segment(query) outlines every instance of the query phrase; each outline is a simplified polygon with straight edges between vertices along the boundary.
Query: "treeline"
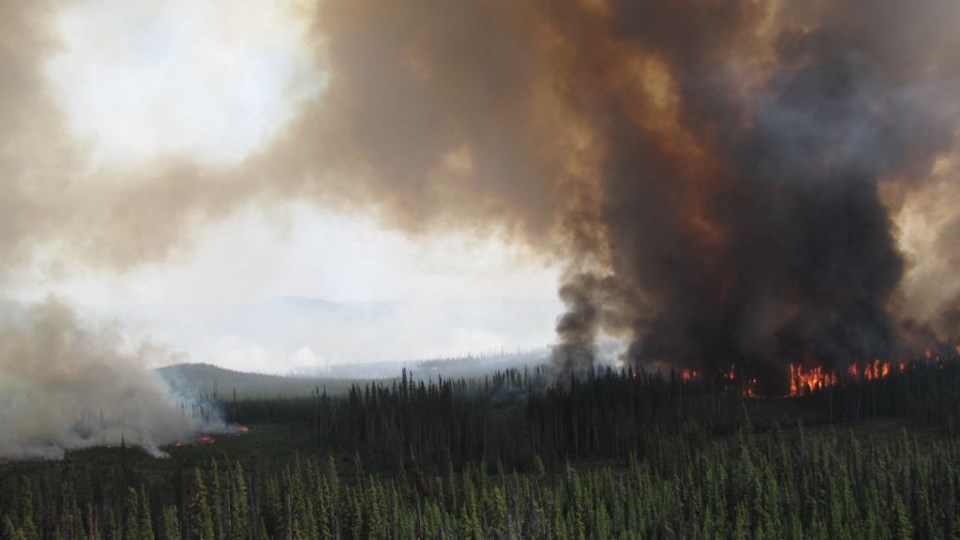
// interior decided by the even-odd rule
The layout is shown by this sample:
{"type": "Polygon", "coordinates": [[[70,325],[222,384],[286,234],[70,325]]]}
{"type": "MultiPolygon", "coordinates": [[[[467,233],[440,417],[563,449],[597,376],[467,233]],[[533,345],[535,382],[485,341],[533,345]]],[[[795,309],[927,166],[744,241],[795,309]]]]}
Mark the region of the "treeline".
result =
{"type": "Polygon", "coordinates": [[[4,540],[62,539],[121,540],[250,540],[313,538],[419,538],[442,539],[516,538],[571,539],[602,538],[781,539],[875,539],[956,538],[960,533],[960,441],[921,441],[904,434],[891,440],[865,442],[848,431],[824,430],[808,436],[801,427],[786,434],[777,428],[760,437],[743,428],[737,435],[697,448],[678,437],[662,443],[671,447],[657,462],[632,456],[625,465],[581,466],[566,464],[549,473],[537,460],[534,470],[525,475],[496,463],[493,475],[482,462],[457,470],[452,463],[430,472],[410,461],[394,475],[378,475],[368,470],[357,456],[347,466],[331,457],[301,456],[271,466],[226,459],[178,472],[174,478],[142,485],[119,464],[100,470],[68,460],[41,473],[16,475],[3,480],[0,504],[4,540]]]}
{"type": "Polygon", "coordinates": [[[320,387],[312,398],[222,402],[229,421],[255,425],[250,438],[238,437],[212,462],[213,449],[174,449],[170,460],[154,461],[127,447],[70,453],[62,463],[0,465],[0,540],[138,539],[221,540],[319,538],[959,538],[960,440],[953,431],[960,407],[960,367],[956,362],[918,363],[878,381],[849,381],[790,399],[744,399],[736,380],[685,380],[679,375],[604,368],[559,379],[545,369],[508,370],[479,379],[400,380],[353,386],[345,396],[327,396],[320,387]],[[876,434],[858,421],[896,417],[898,425],[926,427],[926,436],[876,434]],[[856,438],[847,427],[866,430],[872,436],[856,438]],[[280,459],[271,445],[286,445],[280,459]]]}
{"type": "Polygon", "coordinates": [[[558,379],[546,368],[507,370],[480,379],[414,380],[404,374],[399,380],[352,386],[346,396],[329,396],[319,387],[312,398],[239,401],[224,403],[230,421],[246,424],[269,423],[289,424],[310,435],[316,449],[326,452],[358,454],[366,463],[396,471],[410,456],[423,463],[441,463],[449,459],[458,465],[483,461],[531,471],[536,455],[549,466],[569,460],[604,458],[624,460],[633,453],[645,458],[659,451],[658,440],[680,436],[699,443],[736,432],[748,421],[758,430],[770,429],[774,422],[789,423],[800,417],[806,422],[847,424],[875,418],[907,418],[918,424],[946,428],[951,434],[960,415],[960,363],[914,364],[904,372],[877,381],[851,380],[792,399],[746,399],[737,381],[685,381],[675,372],[665,374],[629,369],[602,368],[558,379]]]}

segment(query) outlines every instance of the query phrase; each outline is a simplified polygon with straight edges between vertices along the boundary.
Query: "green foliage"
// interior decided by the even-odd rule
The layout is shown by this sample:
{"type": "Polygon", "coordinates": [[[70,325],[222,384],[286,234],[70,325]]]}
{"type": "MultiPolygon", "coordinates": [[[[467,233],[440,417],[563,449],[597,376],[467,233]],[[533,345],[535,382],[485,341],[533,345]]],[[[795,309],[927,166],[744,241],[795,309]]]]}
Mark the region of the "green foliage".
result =
{"type": "Polygon", "coordinates": [[[176,508],[172,506],[165,506],[163,509],[163,521],[162,538],[165,540],[181,540],[181,530],[176,508]]]}
{"type": "MultiPolygon", "coordinates": [[[[843,394],[853,400],[854,388],[833,394],[834,425],[817,416],[817,395],[795,400],[742,400],[736,394],[663,376],[600,370],[584,380],[543,387],[537,373],[505,372],[481,380],[426,383],[405,378],[397,384],[356,386],[343,397],[275,402],[271,418],[287,424],[254,424],[249,436],[222,439],[214,446],[171,449],[171,460],[152,460],[128,448],[75,451],[63,463],[29,463],[0,465],[0,540],[72,538],[167,540],[256,540],[312,538],[554,538],[846,539],[959,538],[960,534],[960,438],[932,423],[917,421],[923,391],[950,395],[937,378],[922,387],[920,371],[894,384],[859,387],[879,404],[895,402],[909,422],[863,422],[843,415],[843,394]],[[314,419],[324,437],[315,437],[314,419]]],[[[271,404],[263,401],[254,404],[236,403],[235,414],[255,417],[271,404]]]]}
{"type": "Polygon", "coordinates": [[[206,485],[201,470],[197,467],[194,471],[194,481],[187,508],[187,519],[189,538],[192,540],[215,540],[214,528],[210,509],[207,498],[207,492],[206,485]]]}

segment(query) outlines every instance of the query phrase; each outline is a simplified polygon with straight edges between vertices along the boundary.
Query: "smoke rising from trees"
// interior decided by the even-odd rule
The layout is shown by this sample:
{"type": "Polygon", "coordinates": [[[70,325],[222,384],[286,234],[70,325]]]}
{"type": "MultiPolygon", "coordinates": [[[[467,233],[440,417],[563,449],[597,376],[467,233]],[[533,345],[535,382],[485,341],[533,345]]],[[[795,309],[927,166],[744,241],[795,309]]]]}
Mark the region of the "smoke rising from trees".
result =
{"type": "Polygon", "coordinates": [[[806,3],[727,1],[709,3],[658,0],[565,2],[332,0],[316,4],[314,31],[304,43],[330,81],[325,91],[300,107],[292,121],[273,139],[237,165],[214,167],[183,157],[136,168],[91,170],[46,89],[42,63],[58,46],[49,18],[61,3],[0,6],[2,84],[0,174],[0,254],[6,271],[37,262],[38,252],[54,252],[61,272],[81,263],[115,271],[163,260],[196,229],[245,205],[297,200],[340,211],[374,213],[384,224],[418,235],[452,228],[503,235],[568,268],[560,293],[569,310],[558,322],[557,360],[568,367],[591,363],[593,339],[606,334],[629,339],[628,361],[710,368],[734,362],[758,366],[804,361],[842,363],[958,339],[959,316],[957,179],[960,36],[954,29],[960,10],[955,2],[912,3],[902,0],[806,3]]]}

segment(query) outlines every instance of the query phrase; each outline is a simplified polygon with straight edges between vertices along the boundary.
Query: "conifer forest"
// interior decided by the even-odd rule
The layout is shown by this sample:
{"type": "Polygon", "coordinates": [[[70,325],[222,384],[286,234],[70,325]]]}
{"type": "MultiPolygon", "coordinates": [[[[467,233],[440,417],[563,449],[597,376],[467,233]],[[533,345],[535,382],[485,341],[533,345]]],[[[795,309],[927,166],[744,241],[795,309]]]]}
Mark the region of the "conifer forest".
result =
{"type": "Polygon", "coordinates": [[[881,377],[845,377],[830,384],[812,384],[784,397],[756,397],[734,380],[696,377],[687,372],[652,373],[629,369],[599,368],[558,379],[551,368],[510,369],[471,379],[417,378],[406,372],[398,379],[359,383],[332,395],[319,385],[310,396],[245,399],[223,387],[210,402],[239,432],[207,435],[162,449],[169,457],[155,459],[133,444],[71,451],[62,460],[0,464],[0,512],[3,539],[234,540],[364,538],[484,539],[493,538],[899,539],[960,537],[960,364],[951,357],[937,362],[915,361],[881,377]]]}

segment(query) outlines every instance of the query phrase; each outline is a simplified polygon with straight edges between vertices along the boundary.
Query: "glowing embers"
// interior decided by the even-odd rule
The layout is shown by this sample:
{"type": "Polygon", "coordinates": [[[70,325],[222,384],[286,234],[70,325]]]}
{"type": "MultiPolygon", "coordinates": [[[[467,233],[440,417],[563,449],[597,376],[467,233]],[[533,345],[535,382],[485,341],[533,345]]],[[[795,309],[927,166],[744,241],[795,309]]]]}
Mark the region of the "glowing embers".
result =
{"type": "MultiPolygon", "coordinates": [[[[740,383],[736,367],[732,364],[729,368],[721,372],[718,379],[707,377],[700,370],[687,368],[681,369],[680,374],[681,381],[687,383],[708,380],[719,380],[725,388],[737,388],[740,383]]],[[[740,390],[744,397],[758,397],[758,393],[757,388],[759,384],[759,379],[755,377],[744,380],[740,390]]]]}
{"type": "MultiPolygon", "coordinates": [[[[696,369],[683,368],[680,373],[682,382],[689,382],[699,380],[702,378],[702,372],[696,369]]],[[[731,366],[729,369],[721,373],[721,379],[726,382],[735,382],[737,379],[736,370],[735,366],[731,366]]]]}
{"type": "Polygon", "coordinates": [[[235,425],[229,427],[226,431],[219,433],[205,433],[201,434],[191,441],[179,441],[171,445],[175,448],[179,448],[188,445],[196,445],[207,446],[216,444],[217,440],[217,436],[237,436],[249,433],[250,429],[244,425],[235,425]]]}
{"type": "Polygon", "coordinates": [[[736,367],[732,365],[729,369],[723,373],[723,379],[729,382],[735,382],[737,379],[736,367]]]}

